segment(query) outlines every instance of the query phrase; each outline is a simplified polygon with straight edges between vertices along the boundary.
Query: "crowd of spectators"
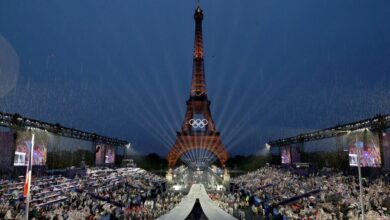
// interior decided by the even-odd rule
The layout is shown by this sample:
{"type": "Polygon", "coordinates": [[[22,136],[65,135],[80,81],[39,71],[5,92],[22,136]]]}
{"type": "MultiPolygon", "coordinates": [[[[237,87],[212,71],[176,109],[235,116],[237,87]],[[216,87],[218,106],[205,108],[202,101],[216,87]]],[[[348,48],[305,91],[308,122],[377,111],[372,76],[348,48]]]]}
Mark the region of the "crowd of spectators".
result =
{"type": "MultiPolygon", "coordinates": [[[[233,186],[229,193],[223,194],[211,194],[210,197],[214,200],[223,208],[240,219],[244,219],[246,214],[248,220],[258,216],[259,220],[265,217],[276,219],[356,219],[361,218],[361,212],[359,200],[359,186],[357,178],[350,176],[345,176],[340,173],[334,173],[330,175],[325,175],[313,174],[306,176],[297,175],[290,171],[274,167],[265,167],[255,171],[238,177],[232,180],[233,186]],[[252,217],[248,219],[248,212],[252,217]]],[[[371,180],[365,179],[363,186],[363,200],[366,219],[390,219],[389,207],[390,205],[390,186],[381,178],[377,178],[371,180]]]]}
{"type": "MultiPolygon", "coordinates": [[[[61,176],[56,176],[33,178],[31,188],[31,198],[29,215],[30,219],[127,219],[154,219],[164,214],[170,210],[181,201],[182,196],[180,193],[166,192],[164,182],[160,177],[144,170],[139,168],[123,168],[117,169],[99,168],[89,169],[85,176],[77,176],[73,179],[69,179],[61,176]]],[[[16,180],[0,180],[0,219],[25,219],[26,200],[23,195],[23,178],[16,180]]]]}
{"type": "MultiPolygon", "coordinates": [[[[117,169],[101,168],[89,169],[86,175],[76,177],[72,179],[61,176],[50,176],[33,178],[31,188],[30,212],[29,213],[30,219],[155,219],[171,210],[182,200],[183,196],[180,192],[166,191],[164,180],[158,176],[139,168],[121,168],[117,169]]],[[[304,176],[296,174],[289,170],[268,166],[233,179],[230,186],[226,192],[216,192],[208,194],[222,209],[239,219],[333,219],[358,219],[362,216],[359,199],[359,186],[357,178],[336,173],[330,173],[323,175],[316,173],[304,176]]],[[[366,219],[390,219],[390,187],[382,176],[375,179],[363,179],[363,201],[366,219]]],[[[26,201],[23,195],[24,178],[19,179],[6,179],[0,180],[0,219],[25,219],[26,201]]]]}
{"type": "Polygon", "coordinates": [[[216,202],[218,206],[226,212],[233,216],[237,217],[239,219],[246,219],[246,210],[248,210],[249,205],[247,201],[244,198],[243,200],[239,194],[240,193],[229,193],[219,192],[215,192],[213,193],[209,193],[209,197],[215,202],[216,202]]]}

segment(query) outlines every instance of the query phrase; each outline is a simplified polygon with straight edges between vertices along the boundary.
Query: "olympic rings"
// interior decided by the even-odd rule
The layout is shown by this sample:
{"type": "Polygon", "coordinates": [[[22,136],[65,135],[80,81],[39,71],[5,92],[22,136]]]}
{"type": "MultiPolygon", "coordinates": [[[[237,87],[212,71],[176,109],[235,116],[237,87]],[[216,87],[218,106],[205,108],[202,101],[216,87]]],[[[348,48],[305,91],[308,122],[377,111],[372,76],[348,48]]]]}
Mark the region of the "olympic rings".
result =
{"type": "Polygon", "coordinates": [[[209,122],[205,119],[191,119],[190,118],[189,123],[193,128],[204,128],[208,123],[209,122]]]}

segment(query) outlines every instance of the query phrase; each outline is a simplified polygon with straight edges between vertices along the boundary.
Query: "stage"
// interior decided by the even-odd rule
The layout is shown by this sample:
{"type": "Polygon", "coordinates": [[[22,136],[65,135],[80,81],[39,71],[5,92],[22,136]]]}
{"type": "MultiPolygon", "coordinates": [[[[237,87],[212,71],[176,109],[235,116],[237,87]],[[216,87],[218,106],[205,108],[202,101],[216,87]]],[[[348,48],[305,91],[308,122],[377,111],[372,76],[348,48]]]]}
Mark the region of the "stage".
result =
{"type": "Polygon", "coordinates": [[[237,219],[227,213],[217,206],[217,204],[212,201],[209,197],[207,193],[203,184],[192,184],[189,194],[183,199],[181,203],[168,213],[157,219],[163,220],[174,219],[180,220],[183,219],[187,219],[191,213],[195,204],[198,200],[201,207],[205,216],[210,220],[215,219],[227,219],[225,220],[233,219],[237,219]]]}

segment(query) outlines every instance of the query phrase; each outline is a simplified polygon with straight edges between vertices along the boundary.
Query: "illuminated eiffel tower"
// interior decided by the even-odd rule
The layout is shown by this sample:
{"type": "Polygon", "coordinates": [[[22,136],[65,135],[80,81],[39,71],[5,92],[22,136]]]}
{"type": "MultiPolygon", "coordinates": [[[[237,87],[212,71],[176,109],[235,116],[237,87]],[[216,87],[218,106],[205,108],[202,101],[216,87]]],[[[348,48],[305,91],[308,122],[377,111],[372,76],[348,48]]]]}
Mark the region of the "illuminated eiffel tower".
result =
{"type": "Polygon", "coordinates": [[[194,17],[195,23],[195,35],[193,61],[192,81],[191,83],[190,96],[187,102],[187,109],[182,127],[180,132],[177,132],[176,141],[168,154],[168,162],[170,168],[174,167],[178,159],[193,167],[207,167],[217,158],[223,167],[228,158],[228,154],[223,145],[220,137],[220,133],[216,130],[215,125],[210,112],[210,102],[207,95],[204,67],[203,49],[202,28],[203,12],[199,5],[198,6],[195,11],[194,17]]]}

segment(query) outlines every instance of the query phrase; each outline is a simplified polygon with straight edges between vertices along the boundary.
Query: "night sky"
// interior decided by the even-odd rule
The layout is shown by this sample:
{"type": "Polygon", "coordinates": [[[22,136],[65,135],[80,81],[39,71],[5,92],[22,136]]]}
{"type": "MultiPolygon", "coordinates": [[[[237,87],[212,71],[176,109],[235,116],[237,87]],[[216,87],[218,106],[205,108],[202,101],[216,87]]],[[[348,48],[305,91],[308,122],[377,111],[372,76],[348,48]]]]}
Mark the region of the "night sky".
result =
{"type": "MultiPolygon", "coordinates": [[[[0,0],[0,111],[20,114],[29,117],[131,141],[137,151],[144,153],[155,152],[165,156],[172,144],[183,120],[190,87],[194,33],[194,19],[195,1],[187,0],[158,1],[154,0],[71,0],[67,1],[53,0],[26,1],[20,0],[0,0]]],[[[205,15],[203,23],[206,80],[213,118],[226,146],[231,154],[251,154],[261,152],[268,140],[295,135],[299,133],[374,116],[379,113],[390,113],[390,0],[302,0],[298,1],[266,0],[202,0],[201,5],[205,15]]]]}

